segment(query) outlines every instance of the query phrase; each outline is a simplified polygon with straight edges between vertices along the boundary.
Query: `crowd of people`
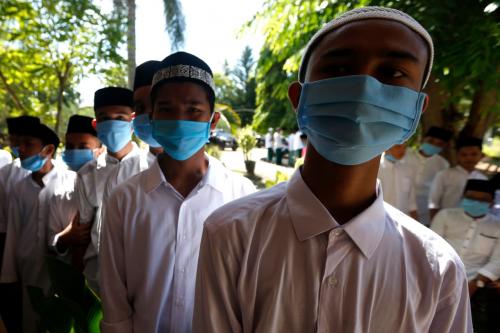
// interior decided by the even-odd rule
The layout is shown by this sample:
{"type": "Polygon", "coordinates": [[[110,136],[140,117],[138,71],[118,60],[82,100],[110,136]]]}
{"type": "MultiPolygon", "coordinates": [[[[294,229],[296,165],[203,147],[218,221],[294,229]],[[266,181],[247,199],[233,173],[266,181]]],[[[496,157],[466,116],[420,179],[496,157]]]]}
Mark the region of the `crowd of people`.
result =
{"type": "Polygon", "coordinates": [[[221,116],[215,110],[215,86],[211,69],[200,57],[184,52],[175,52],[161,61],[147,61],[136,68],[133,90],[110,86],[94,92],[94,117],[71,115],[64,139],[63,163],[54,158],[61,139],[36,117],[22,116],[7,119],[11,155],[1,151],[0,188],[0,316],[8,332],[44,332],[51,325],[34,294],[56,301],[63,296],[59,282],[77,283],[78,278],[59,279],[51,269],[53,260],[84,275],[86,284],[102,303],[101,332],[473,332],[471,308],[486,308],[488,332],[499,331],[498,307],[500,268],[500,218],[491,212],[498,184],[498,175],[490,179],[474,169],[483,156],[481,138],[460,137],[456,142],[457,165],[452,167],[439,153],[452,142],[453,133],[443,128],[431,127],[416,150],[405,147],[429,101],[423,90],[431,73],[434,48],[428,31],[404,12],[383,7],[367,7],[351,10],[324,25],[305,46],[297,81],[290,84],[289,98],[297,114],[298,129],[285,138],[281,129],[266,134],[267,159],[281,165],[285,150],[289,161],[303,156],[304,161],[289,181],[259,192],[250,180],[227,169],[221,162],[205,153],[204,147],[221,116]],[[132,132],[148,146],[141,150],[132,139],[132,132]]]}

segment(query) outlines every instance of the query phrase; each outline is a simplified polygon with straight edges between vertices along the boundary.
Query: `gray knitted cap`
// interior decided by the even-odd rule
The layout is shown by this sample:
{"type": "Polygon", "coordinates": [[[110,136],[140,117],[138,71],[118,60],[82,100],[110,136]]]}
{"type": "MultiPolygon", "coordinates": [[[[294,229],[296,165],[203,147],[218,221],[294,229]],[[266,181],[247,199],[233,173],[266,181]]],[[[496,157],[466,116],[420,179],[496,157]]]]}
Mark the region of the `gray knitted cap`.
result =
{"type": "Polygon", "coordinates": [[[324,25],[311,39],[307,45],[299,68],[299,82],[304,82],[306,69],[311,53],[321,38],[328,33],[333,30],[349,23],[369,19],[384,19],[398,22],[403,24],[421,36],[428,45],[430,53],[429,61],[425,75],[423,87],[426,85],[429,79],[432,67],[434,56],[434,48],[432,38],[424,27],[418,22],[406,13],[395,9],[375,6],[367,6],[348,11],[324,25]]]}

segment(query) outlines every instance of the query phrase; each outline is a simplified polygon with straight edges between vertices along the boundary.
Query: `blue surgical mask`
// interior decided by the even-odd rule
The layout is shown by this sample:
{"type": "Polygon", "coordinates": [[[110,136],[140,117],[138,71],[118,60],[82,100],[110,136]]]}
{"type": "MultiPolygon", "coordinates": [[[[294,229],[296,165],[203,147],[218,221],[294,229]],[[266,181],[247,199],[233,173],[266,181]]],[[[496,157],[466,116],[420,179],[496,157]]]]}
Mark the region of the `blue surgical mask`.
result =
{"type": "Polygon", "coordinates": [[[385,159],[393,163],[395,163],[400,160],[395,158],[395,157],[388,153],[385,153],[384,156],[385,159]]]}
{"type": "Polygon", "coordinates": [[[15,147],[11,147],[12,154],[13,154],[15,158],[18,158],[19,156],[19,147],[17,146],[15,147]]]}
{"type": "Polygon", "coordinates": [[[303,84],[298,110],[298,123],[301,131],[307,135],[308,139],[319,154],[329,161],[343,165],[356,165],[364,163],[380,155],[394,145],[404,143],[416,130],[423,107],[426,94],[403,87],[383,84],[373,77],[365,75],[356,75],[327,79],[303,84]]]}
{"type": "Polygon", "coordinates": [[[485,215],[489,212],[490,207],[490,203],[466,198],[463,198],[461,202],[461,206],[467,214],[471,216],[476,218],[485,215]]]}
{"type": "Polygon", "coordinates": [[[202,148],[208,141],[210,130],[210,126],[213,114],[209,122],[201,122],[181,120],[153,120],[152,123],[154,139],[160,143],[166,153],[174,159],[180,161],[187,160],[202,148]]]}
{"type": "Polygon", "coordinates": [[[429,156],[432,156],[438,154],[442,151],[443,148],[429,143],[423,143],[420,148],[421,151],[425,154],[429,156]]]}
{"type": "Polygon", "coordinates": [[[23,168],[32,172],[37,172],[43,168],[49,157],[45,157],[45,158],[42,157],[38,154],[29,157],[21,160],[21,165],[23,168]]]}
{"type": "Polygon", "coordinates": [[[68,165],[70,169],[74,171],[78,171],[83,165],[90,161],[94,160],[94,155],[92,149],[67,149],[63,152],[62,157],[63,161],[68,165]]]}
{"type": "Polygon", "coordinates": [[[153,138],[152,133],[152,128],[151,121],[148,114],[142,114],[135,117],[133,121],[134,132],[141,140],[145,142],[150,146],[156,148],[161,147],[161,145],[153,138]]]}
{"type": "Polygon", "coordinates": [[[116,153],[125,147],[127,143],[131,141],[132,130],[132,126],[131,122],[119,120],[106,120],[108,121],[97,122],[96,129],[99,140],[107,147],[109,151],[116,153]]]}

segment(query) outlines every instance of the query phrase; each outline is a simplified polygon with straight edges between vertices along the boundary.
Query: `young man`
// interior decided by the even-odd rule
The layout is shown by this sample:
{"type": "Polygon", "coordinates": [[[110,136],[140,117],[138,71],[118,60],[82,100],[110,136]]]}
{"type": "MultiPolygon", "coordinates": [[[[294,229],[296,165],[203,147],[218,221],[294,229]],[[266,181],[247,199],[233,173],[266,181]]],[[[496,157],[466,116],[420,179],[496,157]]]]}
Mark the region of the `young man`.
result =
{"type": "Polygon", "coordinates": [[[98,293],[97,259],[100,228],[100,213],[105,185],[114,169],[119,167],[118,176],[123,179],[128,179],[129,168],[135,164],[124,166],[123,162],[134,157],[141,161],[141,152],[137,145],[131,141],[132,131],[133,93],[129,89],[117,87],[108,87],[95,91],[94,106],[96,121],[96,130],[98,138],[107,147],[107,152],[100,155],[97,159],[86,164],[78,171],[78,178],[75,191],[79,214],[79,222],[84,224],[88,223],[92,224],[91,241],[89,245],[78,248],[73,248],[72,254],[74,263],[81,268],[84,264],[84,272],[90,287],[98,293]],[[84,260],[82,264],[82,255],[84,260]]]}
{"type": "Polygon", "coordinates": [[[147,61],[137,67],[135,71],[133,93],[135,116],[133,122],[135,135],[149,145],[150,159],[152,163],[154,161],[156,156],[164,150],[161,146],[152,136],[151,116],[152,110],[150,96],[151,84],[153,76],[160,62],[158,61],[147,61]]]}
{"type": "Polygon", "coordinates": [[[480,172],[475,170],[476,164],[483,158],[482,149],[482,140],[470,137],[468,138],[465,137],[458,139],[456,144],[457,154],[457,166],[448,168],[439,172],[434,179],[431,187],[429,207],[432,219],[440,209],[451,208],[455,208],[459,206],[463,191],[468,179],[478,179],[487,180],[486,176],[480,172]]]}
{"type": "Polygon", "coordinates": [[[102,297],[104,316],[101,326],[103,332],[190,332],[193,313],[194,291],[198,254],[203,222],[211,212],[225,203],[255,191],[253,184],[247,179],[237,175],[224,168],[220,162],[206,155],[203,149],[211,130],[215,128],[220,116],[214,109],[214,84],[211,70],[205,62],[193,55],[182,51],[169,56],[162,61],[153,80],[151,95],[154,108],[152,120],[153,136],[165,149],[150,168],[127,181],[115,190],[108,201],[103,226],[100,260],[102,297]]]}
{"type": "Polygon", "coordinates": [[[327,23],[311,40],[305,50],[299,73],[299,81],[289,87],[289,97],[297,113],[299,128],[308,136],[308,150],[303,167],[296,171],[289,182],[233,202],[217,210],[205,222],[199,260],[193,328],[196,332],[472,332],[465,271],[458,257],[451,247],[437,235],[389,205],[384,205],[382,192],[377,183],[380,155],[391,146],[405,142],[415,131],[421,113],[427,105],[427,96],[420,92],[429,77],[433,56],[432,40],[424,28],[407,14],[390,8],[366,7],[350,11],[327,23]]]}
{"type": "Polygon", "coordinates": [[[431,228],[451,244],[460,256],[465,266],[469,283],[469,292],[473,307],[479,303],[486,307],[487,315],[490,328],[489,333],[497,330],[500,323],[498,319],[498,306],[500,299],[500,294],[493,287],[500,277],[500,219],[488,212],[493,203],[494,195],[493,185],[487,180],[472,179],[467,181],[459,208],[441,209],[432,222],[431,228]]]}
{"type": "Polygon", "coordinates": [[[448,143],[452,136],[452,132],[442,128],[436,127],[431,127],[426,134],[420,147],[418,152],[408,152],[414,156],[414,162],[412,167],[414,176],[414,183],[417,209],[409,213],[410,215],[426,226],[430,226],[429,196],[432,183],[437,173],[449,167],[448,161],[438,154],[449,145],[448,143]]]}
{"type": "Polygon", "coordinates": [[[68,184],[73,184],[76,178],[75,173],[53,164],[52,157],[59,143],[59,139],[53,131],[43,124],[36,124],[24,129],[20,140],[19,151],[22,167],[30,171],[30,175],[19,181],[13,189],[11,194],[12,198],[9,203],[8,224],[8,230],[1,278],[3,282],[9,282],[20,281],[22,286],[23,312],[23,332],[37,332],[37,325],[38,317],[32,306],[27,293],[27,286],[34,286],[42,289],[44,293],[48,293],[50,289],[50,280],[45,266],[46,242],[46,231],[49,215],[49,203],[54,193],[62,193],[67,191],[68,184]]]}
{"type": "MultiPolygon", "coordinates": [[[[48,227],[48,245],[64,260],[69,262],[71,258],[69,257],[68,252],[73,246],[86,245],[90,242],[90,236],[91,224],[80,224],[77,216],[78,208],[75,198],[74,184],[68,184],[68,191],[63,193],[56,193],[53,198],[50,204],[50,217],[48,227]]],[[[96,131],[92,124],[94,118],[78,115],[72,115],[69,120],[65,140],[65,150],[63,153],[63,159],[70,169],[77,172],[87,163],[94,160],[102,153],[103,149],[101,143],[97,137],[96,131]]]]}
{"type": "Polygon", "coordinates": [[[407,154],[407,145],[404,143],[395,145],[385,152],[382,156],[378,173],[378,177],[384,193],[384,201],[390,204],[406,214],[416,210],[416,204],[414,184],[413,180],[414,174],[411,167],[413,154],[407,154]]]}
{"type": "MultiPolygon", "coordinates": [[[[0,277],[3,258],[3,254],[8,222],[8,209],[11,198],[13,189],[19,181],[30,174],[31,172],[21,167],[19,156],[19,152],[20,136],[24,128],[29,128],[40,123],[39,118],[30,116],[22,116],[13,118],[7,118],[7,124],[9,136],[9,142],[11,150],[15,158],[13,162],[0,169],[0,277]]],[[[20,289],[18,283],[0,283],[0,293],[3,297],[0,297],[0,314],[9,332],[19,332],[21,329],[21,304],[14,301],[20,299],[20,289]]]]}
{"type": "Polygon", "coordinates": [[[274,152],[274,146],[273,129],[269,127],[268,131],[265,136],[265,147],[267,150],[267,161],[271,163],[273,162],[274,152]]]}

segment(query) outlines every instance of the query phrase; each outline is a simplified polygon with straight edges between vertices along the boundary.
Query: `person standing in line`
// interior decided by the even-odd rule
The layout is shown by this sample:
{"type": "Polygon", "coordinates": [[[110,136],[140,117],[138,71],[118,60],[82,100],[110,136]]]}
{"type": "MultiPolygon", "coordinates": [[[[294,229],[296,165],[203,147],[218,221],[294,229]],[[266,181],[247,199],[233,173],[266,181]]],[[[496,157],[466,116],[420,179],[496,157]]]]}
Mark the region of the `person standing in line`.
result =
{"type": "Polygon", "coordinates": [[[282,162],[283,152],[286,147],[283,143],[283,132],[281,128],[278,128],[274,134],[273,138],[274,142],[274,148],[276,157],[275,161],[277,165],[282,165],[282,162]]]}
{"type": "Polygon", "coordinates": [[[299,128],[308,136],[308,150],[303,166],[295,172],[290,181],[232,202],[218,209],[205,221],[198,266],[193,332],[411,332],[472,332],[466,273],[458,255],[440,236],[384,202],[382,189],[377,184],[380,155],[394,145],[406,142],[415,132],[421,114],[428,106],[428,96],[422,92],[430,75],[434,50],[431,36],[416,20],[401,11],[380,7],[362,7],[347,12],[327,23],[312,37],[304,51],[299,71],[299,81],[291,84],[288,93],[297,117],[299,128]]]}
{"type": "Polygon", "coordinates": [[[267,150],[267,161],[271,163],[273,162],[274,152],[274,146],[273,129],[269,127],[268,131],[265,136],[265,147],[267,150]]]}
{"type": "Polygon", "coordinates": [[[450,208],[454,208],[458,207],[466,184],[468,179],[478,179],[487,180],[486,176],[475,169],[478,162],[483,158],[482,147],[482,140],[477,138],[467,137],[463,137],[456,141],[457,159],[457,165],[446,169],[439,172],[434,179],[431,188],[429,202],[429,206],[431,219],[435,216],[440,209],[450,208]]]}

